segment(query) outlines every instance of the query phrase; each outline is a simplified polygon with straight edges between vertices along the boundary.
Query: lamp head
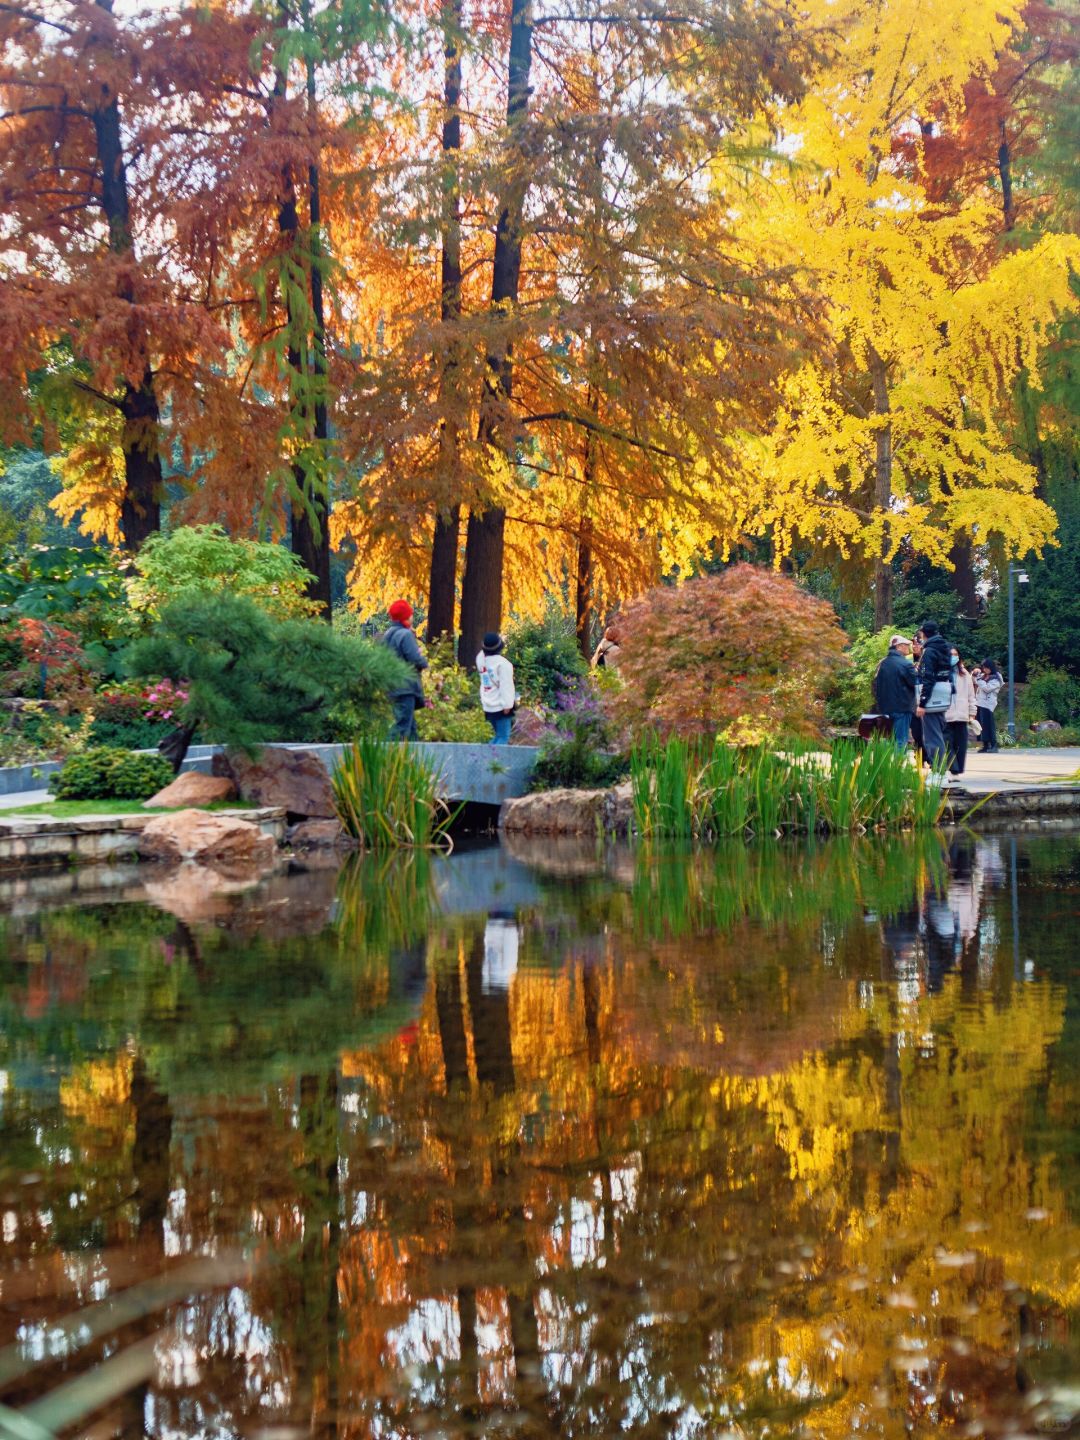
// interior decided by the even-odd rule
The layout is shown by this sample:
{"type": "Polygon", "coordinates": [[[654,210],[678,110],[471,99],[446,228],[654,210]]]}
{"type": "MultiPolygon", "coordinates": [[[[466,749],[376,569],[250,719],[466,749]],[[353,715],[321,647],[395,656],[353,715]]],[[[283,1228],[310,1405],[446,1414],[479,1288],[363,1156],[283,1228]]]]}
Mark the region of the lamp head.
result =
{"type": "Polygon", "coordinates": [[[1024,570],[1020,570],[1017,575],[1017,580],[1019,584],[1024,585],[1029,583],[1029,578],[1028,573],[1024,570]]]}

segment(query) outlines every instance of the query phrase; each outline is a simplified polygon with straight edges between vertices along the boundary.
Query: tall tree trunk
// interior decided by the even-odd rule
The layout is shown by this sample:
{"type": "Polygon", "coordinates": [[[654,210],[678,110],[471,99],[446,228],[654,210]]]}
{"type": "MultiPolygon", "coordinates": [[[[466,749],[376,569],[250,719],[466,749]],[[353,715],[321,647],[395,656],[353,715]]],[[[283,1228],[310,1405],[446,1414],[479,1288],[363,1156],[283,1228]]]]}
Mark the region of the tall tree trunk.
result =
{"type": "MultiPolygon", "coordinates": [[[[124,494],[121,504],[121,531],[124,547],[134,553],[150,534],[160,529],[162,478],[159,425],[160,413],[152,371],[148,363],[138,386],[126,380],[119,406],[123,419],[122,440],[125,474],[124,494]]],[[[110,250],[121,255],[133,249],[126,165],[123,150],[119,100],[102,84],[103,102],[92,114],[102,185],[101,201],[108,228],[110,250]]],[[[130,276],[120,283],[119,298],[130,305],[134,302],[134,290],[130,276]]],[[[112,14],[112,0],[96,0],[100,9],[112,14]]]]}
{"type": "Polygon", "coordinates": [[[579,651],[587,662],[592,652],[591,640],[593,616],[594,580],[592,546],[592,522],[583,516],[578,540],[575,603],[575,630],[579,651]]]}
{"type": "MultiPolygon", "coordinates": [[[[462,0],[443,0],[442,13],[444,40],[444,114],[441,145],[444,168],[441,262],[440,317],[445,327],[451,327],[451,348],[440,379],[441,399],[452,403],[457,369],[455,326],[461,315],[461,284],[460,184],[457,166],[461,148],[462,0]]],[[[453,634],[460,530],[460,505],[454,503],[436,514],[430,568],[426,638],[430,642],[453,634]]],[[[459,436],[457,419],[453,415],[442,420],[438,469],[439,489],[458,490],[459,436]]]]}
{"type": "MultiPolygon", "coordinates": [[[[288,331],[288,364],[296,379],[290,403],[298,413],[314,451],[324,456],[328,432],[324,300],[319,226],[321,221],[319,167],[314,161],[308,168],[308,192],[311,254],[310,263],[311,334],[305,317],[297,316],[293,304],[286,298],[286,316],[288,331]],[[312,379],[307,378],[305,359],[310,346],[312,379]],[[310,384],[311,398],[303,393],[310,384]]],[[[296,461],[292,469],[296,495],[290,505],[290,538],[292,550],[309,572],[308,596],[318,602],[323,619],[331,619],[329,524],[329,497],[326,479],[311,462],[296,461]]],[[[283,176],[283,196],[278,209],[278,230],[289,238],[290,247],[297,248],[300,232],[297,198],[291,175],[283,176]]],[[[307,93],[309,110],[314,118],[315,98],[314,62],[309,58],[307,65],[307,93]]],[[[306,33],[310,28],[310,5],[302,7],[302,23],[306,33]]],[[[281,74],[276,93],[284,97],[287,83],[281,74]]]]}
{"type": "Polygon", "coordinates": [[[950,561],[953,567],[952,574],[952,587],[962,607],[962,612],[965,618],[975,619],[979,610],[979,601],[974,559],[974,548],[971,537],[966,534],[957,534],[953,541],[950,552],[950,561]]]}
{"type": "MultiPolygon", "coordinates": [[[[892,623],[893,580],[889,549],[889,519],[892,495],[892,426],[890,420],[884,418],[875,434],[875,467],[874,510],[885,518],[880,552],[874,566],[874,597],[875,629],[880,630],[892,623]]],[[[891,410],[885,362],[875,349],[870,350],[870,367],[875,415],[887,418],[891,410]]]]}
{"type": "MultiPolygon", "coordinates": [[[[525,196],[528,188],[525,157],[521,152],[520,133],[527,115],[532,52],[531,0],[511,0],[507,116],[508,182],[495,233],[491,301],[491,316],[516,307],[519,294],[522,245],[521,228],[525,196]]],[[[497,630],[501,622],[505,510],[493,505],[482,511],[472,510],[468,520],[462,594],[459,657],[462,664],[472,664],[486,630],[497,630]]],[[[509,459],[512,441],[500,433],[500,413],[508,410],[513,388],[512,354],[509,340],[502,340],[488,354],[489,386],[482,402],[478,438],[481,444],[500,446],[509,459]]]]}
{"type": "Polygon", "coordinates": [[[1004,226],[1006,232],[1012,231],[1015,224],[1015,214],[1011,162],[1011,153],[1005,121],[1003,118],[1000,127],[1000,144],[997,155],[999,179],[1001,185],[1004,226]]]}

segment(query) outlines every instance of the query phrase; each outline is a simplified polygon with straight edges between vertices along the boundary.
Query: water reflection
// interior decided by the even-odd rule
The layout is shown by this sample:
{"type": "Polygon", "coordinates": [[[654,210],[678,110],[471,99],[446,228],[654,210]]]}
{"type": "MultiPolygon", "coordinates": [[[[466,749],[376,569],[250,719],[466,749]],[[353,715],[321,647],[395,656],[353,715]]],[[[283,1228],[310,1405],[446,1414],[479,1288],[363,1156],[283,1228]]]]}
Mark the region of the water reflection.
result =
{"type": "Polygon", "coordinates": [[[555,847],[379,862],[277,878],[255,891],[190,892],[176,880],[87,889],[48,909],[11,894],[0,937],[0,1386],[0,1400],[50,1424],[65,1383],[126,1359],[132,1373],[98,1403],[95,1436],[492,1434],[795,1435],[1006,1433],[1067,1421],[1078,1401],[1080,1004],[1071,932],[1080,906],[1080,839],[956,840],[725,849],[696,855],[555,847]],[[95,1336],[55,1328],[62,1317],[122,1294],[130,1304],[95,1336]]]}

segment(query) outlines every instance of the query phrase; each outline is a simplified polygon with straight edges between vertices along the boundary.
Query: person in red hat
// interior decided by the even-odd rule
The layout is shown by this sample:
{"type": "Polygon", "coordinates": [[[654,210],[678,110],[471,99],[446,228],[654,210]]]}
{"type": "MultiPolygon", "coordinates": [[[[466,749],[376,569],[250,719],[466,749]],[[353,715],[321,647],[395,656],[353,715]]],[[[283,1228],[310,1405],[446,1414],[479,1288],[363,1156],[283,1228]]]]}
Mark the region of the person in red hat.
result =
{"type": "Polygon", "coordinates": [[[414,674],[403,688],[389,693],[394,713],[394,722],[389,738],[407,741],[417,741],[416,709],[425,703],[421,674],[428,665],[412,627],[413,609],[409,602],[399,598],[389,606],[390,626],[379,640],[412,668],[414,674]]]}

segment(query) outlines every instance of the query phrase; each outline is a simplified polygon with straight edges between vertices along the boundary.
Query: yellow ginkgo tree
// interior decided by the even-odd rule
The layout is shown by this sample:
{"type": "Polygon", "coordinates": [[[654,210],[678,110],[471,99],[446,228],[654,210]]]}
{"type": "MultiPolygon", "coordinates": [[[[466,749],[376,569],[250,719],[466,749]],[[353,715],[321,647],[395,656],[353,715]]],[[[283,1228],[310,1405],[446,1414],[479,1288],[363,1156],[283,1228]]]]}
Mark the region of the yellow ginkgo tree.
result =
{"type": "Polygon", "coordinates": [[[930,0],[811,0],[815,20],[837,38],[833,55],[812,93],[788,112],[786,142],[791,164],[765,167],[755,188],[752,225],[758,242],[814,279],[825,312],[830,343],[791,368],[775,425],[766,436],[747,440],[748,465],[761,477],[764,497],[760,520],[781,556],[799,546],[873,566],[876,626],[891,621],[891,563],[902,544],[942,565],[960,537],[981,544],[994,539],[1014,554],[1039,549],[1053,540],[1054,514],[1036,493],[1036,474],[1012,446],[1012,390],[1021,369],[1035,375],[1038,354],[1061,313],[1076,304],[1068,279],[1080,262],[1080,240],[1049,234],[1031,248],[1002,251],[1000,204],[988,182],[942,201],[927,182],[926,143],[962,118],[966,86],[988,74],[1023,22],[1021,0],[971,0],[963,6],[943,6],[930,0]]]}

